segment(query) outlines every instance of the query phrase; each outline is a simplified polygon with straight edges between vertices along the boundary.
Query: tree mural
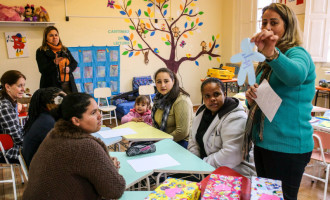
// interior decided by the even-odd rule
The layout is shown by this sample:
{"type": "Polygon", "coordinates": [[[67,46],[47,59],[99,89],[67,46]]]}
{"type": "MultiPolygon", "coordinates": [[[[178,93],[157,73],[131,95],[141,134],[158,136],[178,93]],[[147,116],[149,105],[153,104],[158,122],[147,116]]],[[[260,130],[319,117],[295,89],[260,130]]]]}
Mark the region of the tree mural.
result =
{"type": "Polygon", "coordinates": [[[167,67],[176,73],[183,62],[188,61],[195,61],[196,66],[199,66],[197,59],[204,55],[208,55],[209,61],[214,57],[220,62],[219,55],[214,52],[215,48],[219,48],[219,44],[216,44],[216,39],[218,39],[220,35],[215,36],[213,35],[209,42],[203,41],[201,43],[201,51],[194,56],[187,52],[187,54],[183,57],[178,58],[177,51],[178,46],[183,48],[186,44],[186,40],[200,27],[203,25],[198,16],[203,15],[204,12],[200,11],[196,8],[195,8],[197,0],[183,0],[179,10],[177,18],[172,19],[166,18],[168,13],[169,3],[170,0],[146,0],[146,11],[139,9],[135,12],[136,17],[133,17],[133,12],[130,8],[132,0],[128,0],[127,2],[124,0],[122,5],[114,4],[112,7],[120,10],[120,14],[129,17],[124,20],[130,23],[129,27],[132,31],[136,31],[127,36],[123,36],[125,40],[129,42],[129,44],[121,55],[126,55],[130,57],[144,54],[144,60],[146,64],[149,62],[148,57],[150,51],[158,58],[165,63],[167,67]],[[163,42],[164,40],[164,45],[168,46],[170,52],[168,58],[163,57],[157,48],[152,46],[151,41],[151,37],[157,37],[158,35],[163,42]],[[153,19],[155,13],[151,11],[151,8],[155,9],[163,18],[156,23],[153,19]],[[134,33],[137,35],[141,42],[139,44],[134,38],[134,33]],[[183,27],[177,27],[178,23],[183,24],[183,27]]]}

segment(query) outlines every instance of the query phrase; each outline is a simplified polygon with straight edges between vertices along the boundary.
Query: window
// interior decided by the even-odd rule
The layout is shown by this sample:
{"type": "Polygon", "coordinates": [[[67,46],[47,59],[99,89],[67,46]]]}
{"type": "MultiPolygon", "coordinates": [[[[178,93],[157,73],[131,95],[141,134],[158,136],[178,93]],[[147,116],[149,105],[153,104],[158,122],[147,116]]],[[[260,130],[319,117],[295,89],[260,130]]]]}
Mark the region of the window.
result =
{"type": "Polygon", "coordinates": [[[257,33],[261,31],[262,15],[262,9],[272,3],[276,1],[273,0],[258,0],[257,5],[257,17],[256,32],[257,33]]]}

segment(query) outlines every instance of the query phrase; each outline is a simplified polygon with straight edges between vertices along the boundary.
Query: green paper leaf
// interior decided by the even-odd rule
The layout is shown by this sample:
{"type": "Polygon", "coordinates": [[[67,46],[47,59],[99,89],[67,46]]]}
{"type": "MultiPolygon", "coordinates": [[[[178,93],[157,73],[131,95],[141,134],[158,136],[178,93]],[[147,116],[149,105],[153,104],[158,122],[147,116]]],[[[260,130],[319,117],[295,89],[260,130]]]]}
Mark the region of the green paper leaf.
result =
{"type": "Polygon", "coordinates": [[[194,22],[191,23],[191,28],[195,27],[194,26],[194,22]]]}
{"type": "Polygon", "coordinates": [[[212,41],[216,40],[215,39],[214,34],[212,37],[212,41]]]}
{"type": "Polygon", "coordinates": [[[203,10],[202,12],[201,10],[198,14],[200,15],[204,14],[203,10]]]}
{"type": "Polygon", "coordinates": [[[209,59],[211,62],[212,58],[209,54],[209,59]]]}
{"type": "Polygon", "coordinates": [[[143,48],[141,44],[138,44],[138,46],[141,50],[143,48]]]}
{"type": "Polygon", "coordinates": [[[144,34],[147,34],[149,31],[148,30],[144,30],[144,34]]]}
{"type": "Polygon", "coordinates": [[[166,41],[168,42],[165,42],[166,45],[171,45],[170,42],[166,41]]]}
{"type": "Polygon", "coordinates": [[[148,17],[149,17],[149,15],[147,11],[144,11],[145,16],[148,17]]]}
{"type": "Polygon", "coordinates": [[[187,13],[188,12],[188,8],[187,7],[184,11],[184,13],[187,13]]]}
{"type": "Polygon", "coordinates": [[[128,51],[126,51],[121,54],[123,55],[127,55],[128,53],[128,51]]]}
{"type": "Polygon", "coordinates": [[[134,26],[130,26],[128,27],[132,30],[135,30],[135,27],[134,26]]]}
{"type": "Polygon", "coordinates": [[[127,7],[131,5],[131,0],[127,2],[127,7]]]}
{"type": "Polygon", "coordinates": [[[168,6],[168,4],[166,4],[162,7],[165,8],[169,7],[168,6]]]}

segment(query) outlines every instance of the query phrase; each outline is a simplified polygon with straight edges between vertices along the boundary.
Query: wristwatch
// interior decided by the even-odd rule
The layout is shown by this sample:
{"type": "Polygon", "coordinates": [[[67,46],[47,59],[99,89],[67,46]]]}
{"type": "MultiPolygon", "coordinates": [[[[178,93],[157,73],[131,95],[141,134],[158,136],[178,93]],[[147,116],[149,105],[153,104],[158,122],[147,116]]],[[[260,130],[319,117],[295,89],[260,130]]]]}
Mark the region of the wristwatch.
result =
{"type": "Polygon", "coordinates": [[[277,59],[279,55],[279,51],[275,48],[274,50],[274,54],[272,56],[266,57],[266,61],[269,62],[270,62],[275,59],[277,59]]]}

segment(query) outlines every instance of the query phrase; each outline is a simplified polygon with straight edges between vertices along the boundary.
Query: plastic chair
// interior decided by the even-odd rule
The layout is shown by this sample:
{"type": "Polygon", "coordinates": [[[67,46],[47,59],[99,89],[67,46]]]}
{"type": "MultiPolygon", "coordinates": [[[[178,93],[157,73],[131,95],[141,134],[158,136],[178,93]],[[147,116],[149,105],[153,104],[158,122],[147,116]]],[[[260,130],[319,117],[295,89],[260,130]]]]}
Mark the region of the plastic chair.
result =
{"type": "Polygon", "coordinates": [[[150,99],[150,103],[151,107],[153,105],[153,101],[152,100],[151,95],[155,93],[154,85],[142,85],[140,86],[139,87],[139,95],[148,95],[150,99]]]}
{"type": "MultiPolygon", "coordinates": [[[[7,166],[0,166],[1,170],[2,169],[10,168],[11,175],[11,179],[4,180],[0,180],[0,183],[13,183],[13,187],[14,197],[15,200],[17,199],[16,188],[15,175],[14,171],[14,167],[19,167],[19,165],[17,164],[13,164],[9,163],[8,159],[4,156],[5,154],[5,150],[7,150],[13,147],[13,142],[11,136],[7,134],[0,134],[0,148],[2,155],[3,155],[6,162],[7,166]]],[[[22,180],[22,183],[24,183],[24,179],[21,172],[21,169],[19,168],[20,175],[22,180]]]]}
{"type": "Polygon", "coordinates": [[[115,118],[116,124],[117,127],[118,125],[115,109],[116,111],[116,106],[112,105],[109,105],[108,98],[109,97],[111,97],[111,89],[107,87],[104,88],[98,88],[94,89],[94,97],[97,98],[97,101],[99,108],[100,109],[102,118],[101,122],[103,125],[103,121],[108,119],[110,120],[110,124],[112,123],[111,120],[115,118]],[[106,103],[106,106],[100,105],[102,99],[105,99],[106,103]],[[114,116],[112,116],[111,112],[114,112],[114,116]],[[104,112],[106,113],[110,113],[108,114],[104,114],[104,112]]]}
{"type": "MultiPolygon", "coordinates": [[[[315,176],[311,174],[304,173],[305,176],[321,181],[325,183],[324,191],[324,195],[323,200],[326,200],[328,184],[329,177],[330,163],[330,155],[327,151],[327,153],[324,152],[324,147],[321,140],[322,136],[320,132],[314,132],[313,136],[314,140],[314,149],[312,153],[311,159],[312,159],[317,162],[316,163],[318,167],[324,167],[326,172],[325,178],[321,178],[320,168],[319,168],[318,175],[319,176],[315,176]]],[[[310,165],[306,167],[315,167],[314,165],[310,165]]],[[[325,133],[323,134],[327,134],[329,133],[325,133]]]]}

